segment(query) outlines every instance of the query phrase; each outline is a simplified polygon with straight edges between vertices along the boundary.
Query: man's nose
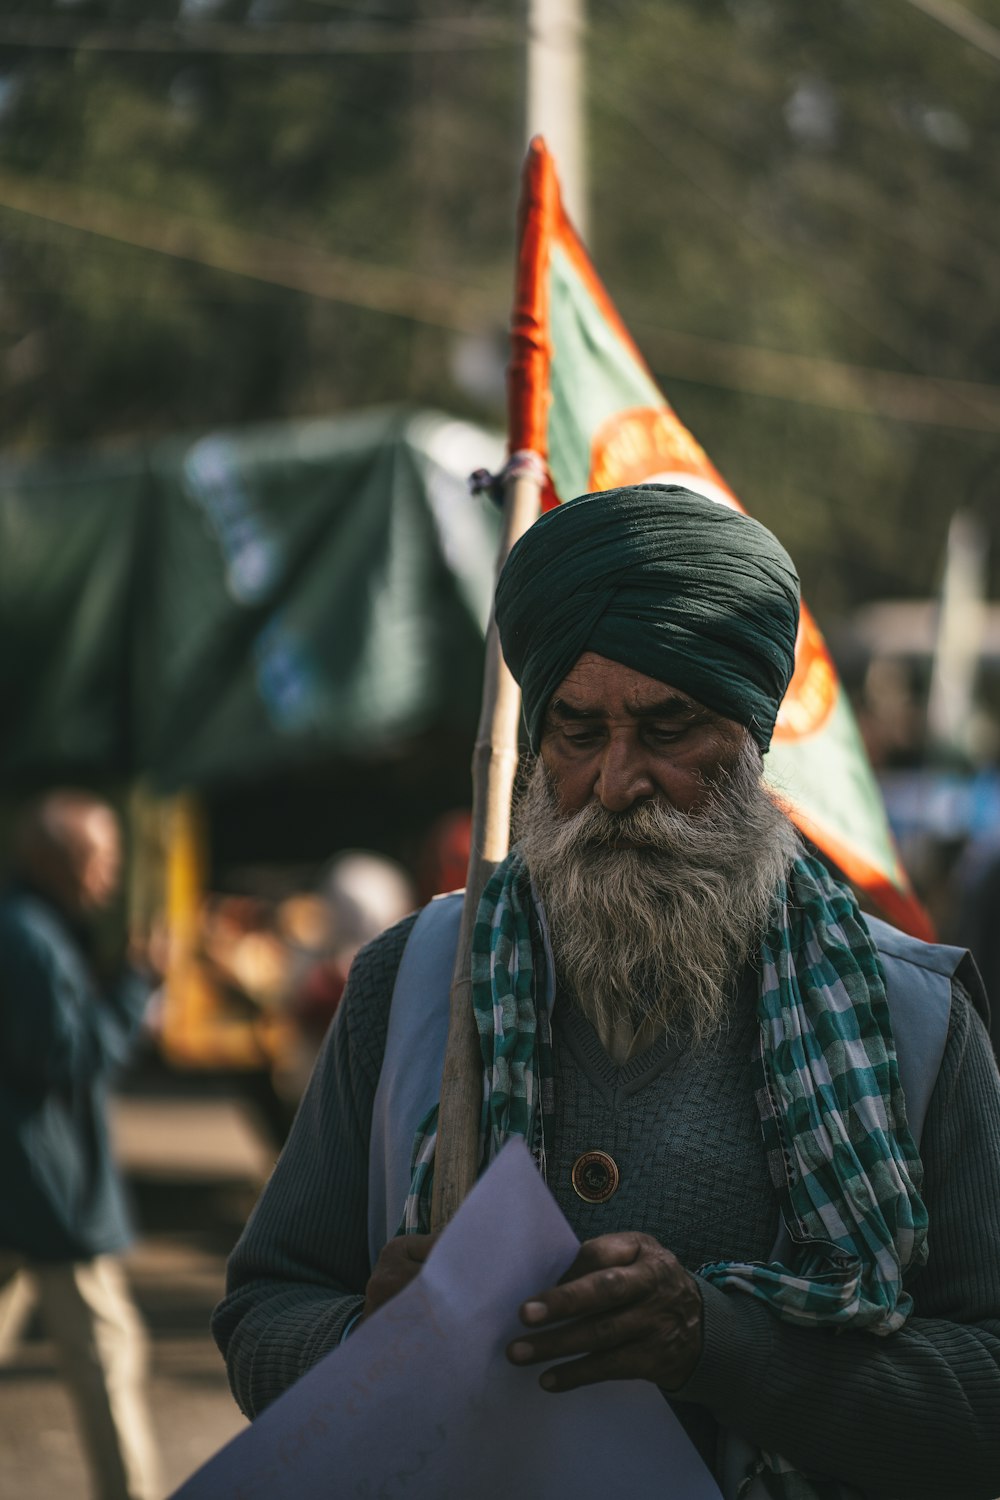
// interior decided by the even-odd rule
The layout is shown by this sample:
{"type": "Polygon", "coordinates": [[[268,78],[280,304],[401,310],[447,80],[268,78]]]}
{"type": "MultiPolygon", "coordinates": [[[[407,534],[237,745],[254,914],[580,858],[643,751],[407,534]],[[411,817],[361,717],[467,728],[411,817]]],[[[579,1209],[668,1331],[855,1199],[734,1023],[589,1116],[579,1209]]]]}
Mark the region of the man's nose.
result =
{"type": "Polygon", "coordinates": [[[633,742],[613,736],[605,748],[594,790],[595,795],[607,811],[619,813],[625,812],[635,803],[655,796],[656,788],[641,747],[633,742]]]}

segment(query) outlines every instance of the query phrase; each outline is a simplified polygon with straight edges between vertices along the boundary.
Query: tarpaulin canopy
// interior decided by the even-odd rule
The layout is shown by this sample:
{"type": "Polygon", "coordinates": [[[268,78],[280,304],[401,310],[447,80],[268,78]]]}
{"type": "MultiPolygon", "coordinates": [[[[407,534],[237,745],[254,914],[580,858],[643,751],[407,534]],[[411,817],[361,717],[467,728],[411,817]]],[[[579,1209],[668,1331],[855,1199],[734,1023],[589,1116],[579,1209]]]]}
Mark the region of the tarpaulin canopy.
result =
{"type": "Polygon", "coordinates": [[[469,496],[465,477],[474,468],[499,466],[503,441],[482,429],[433,413],[391,408],[333,419],[210,434],[191,442],[170,441],[119,456],[0,468],[0,771],[10,779],[148,774],[159,788],[270,775],[330,754],[379,754],[431,728],[475,725],[498,526],[488,500],[469,496]]]}

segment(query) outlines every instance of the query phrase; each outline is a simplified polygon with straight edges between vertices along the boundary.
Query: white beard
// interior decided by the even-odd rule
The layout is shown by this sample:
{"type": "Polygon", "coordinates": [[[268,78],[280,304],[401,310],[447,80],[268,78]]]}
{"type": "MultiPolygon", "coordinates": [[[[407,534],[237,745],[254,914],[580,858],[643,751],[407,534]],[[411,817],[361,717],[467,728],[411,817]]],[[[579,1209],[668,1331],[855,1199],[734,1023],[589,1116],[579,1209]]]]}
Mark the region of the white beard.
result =
{"type": "Polygon", "coordinates": [[[707,803],[695,813],[682,813],[660,800],[644,800],[621,814],[610,813],[595,801],[569,817],[561,814],[549,774],[540,759],[533,765],[515,812],[514,833],[547,916],[558,975],[619,1063],[664,1033],[702,1044],[723,1027],[735,980],[764,933],[775,888],[801,850],[797,832],[761,784],[760,755],[749,735],[732,768],[720,776],[707,803]],[[618,840],[635,841],[640,847],[618,847],[618,840]]]}

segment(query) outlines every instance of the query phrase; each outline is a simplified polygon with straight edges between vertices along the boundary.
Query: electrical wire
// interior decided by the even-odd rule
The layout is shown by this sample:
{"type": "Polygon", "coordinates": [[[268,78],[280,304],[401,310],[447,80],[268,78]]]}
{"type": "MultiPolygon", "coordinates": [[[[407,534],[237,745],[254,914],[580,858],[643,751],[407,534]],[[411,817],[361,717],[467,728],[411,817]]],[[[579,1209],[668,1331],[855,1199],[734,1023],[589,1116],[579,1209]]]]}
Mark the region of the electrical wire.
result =
{"type": "Polygon", "coordinates": [[[1000,386],[905,373],[681,333],[632,319],[630,324],[651,364],[660,376],[864,415],[886,417],[912,424],[993,433],[1000,431],[1000,386]]]}
{"type": "Polygon", "coordinates": [[[359,27],[352,23],[330,22],[284,23],[251,28],[232,23],[166,24],[142,22],[128,28],[49,18],[39,20],[0,16],[0,45],[54,51],[247,56],[291,56],[493,51],[523,46],[523,29],[513,26],[491,28],[412,22],[396,34],[379,26],[359,27]]]}
{"type": "MultiPolygon", "coordinates": [[[[603,106],[625,123],[735,229],[750,236],[771,253],[792,265],[798,274],[808,276],[819,294],[841,314],[908,366],[915,376],[940,385],[938,378],[929,374],[900,333],[885,327],[884,315],[865,301],[858,305],[858,293],[864,298],[864,288],[850,285],[848,267],[840,266],[837,271],[837,285],[831,285],[829,273],[820,280],[815,271],[792,252],[787,243],[766,229],[754,215],[735,209],[700,166],[696,166],[688,151],[674,152],[667,149],[661,138],[623,104],[608,86],[598,85],[603,106]]],[[[951,381],[949,386],[956,401],[974,403],[975,383],[951,381]]],[[[969,410],[968,425],[980,426],[975,412],[969,410]]],[[[987,413],[985,419],[992,431],[992,420],[987,413]]]]}
{"type": "Polygon", "coordinates": [[[138,206],[88,189],[0,172],[0,208],[76,231],[92,234],[137,248],[306,293],[321,299],[345,302],[459,332],[476,332],[497,321],[497,302],[480,289],[407,270],[380,266],[281,238],[222,225],[144,205],[138,206]]]}
{"type": "MultiPolygon", "coordinates": [[[[459,333],[480,333],[504,326],[508,313],[499,293],[401,269],[375,265],[270,236],[206,223],[192,217],[136,206],[87,190],[0,173],[0,209],[33,219],[324,299],[361,307],[459,333]]],[[[907,374],[683,334],[638,320],[634,325],[658,368],[678,379],[920,425],[1000,433],[1000,387],[907,374]]]]}
{"type": "Polygon", "coordinates": [[[980,51],[1000,61],[1000,30],[982,18],[949,0],[902,0],[907,4],[931,18],[980,51]]]}

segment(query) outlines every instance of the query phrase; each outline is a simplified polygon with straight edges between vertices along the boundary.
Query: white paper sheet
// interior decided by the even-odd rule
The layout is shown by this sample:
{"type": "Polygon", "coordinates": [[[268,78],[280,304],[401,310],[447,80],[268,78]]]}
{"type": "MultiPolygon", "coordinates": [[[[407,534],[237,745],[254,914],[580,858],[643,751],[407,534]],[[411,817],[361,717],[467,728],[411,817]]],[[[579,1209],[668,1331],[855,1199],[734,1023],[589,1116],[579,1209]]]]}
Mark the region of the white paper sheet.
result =
{"type": "Polygon", "coordinates": [[[548,1394],[537,1386],[542,1367],[516,1368],[505,1359],[504,1348],[523,1328],[516,1314],[522,1301],[556,1283],[577,1252],[578,1241],[519,1141],[506,1146],[446,1228],[418,1277],[285,1394],[176,1492],[175,1500],[478,1500],[604,1500],[619,1494],[634,1500],[721,1500],[719,1490],[660,1393],[647,1382],[608,1382],[563,1394],[548,1394]]]}

